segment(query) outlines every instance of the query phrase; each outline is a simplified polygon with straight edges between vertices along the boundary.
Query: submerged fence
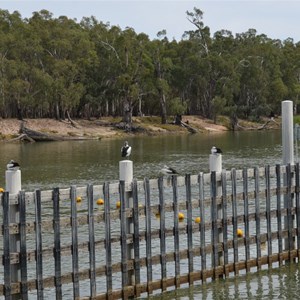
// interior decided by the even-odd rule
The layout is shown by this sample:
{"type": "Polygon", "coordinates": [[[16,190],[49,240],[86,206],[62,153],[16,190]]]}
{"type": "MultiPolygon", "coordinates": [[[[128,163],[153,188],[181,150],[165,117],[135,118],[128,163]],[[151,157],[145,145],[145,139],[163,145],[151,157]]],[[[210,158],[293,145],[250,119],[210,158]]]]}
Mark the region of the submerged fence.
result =
{"type": "Polygon", "coordinates": [[[23,299],[34,297],[38,299],[124,299],[132,297],[146,297],[151,294],[195,284],[204,284],[216,278],[234,276],[267,268],[279,267],[287,261],[298,261],[300,256],[300,212],[299,189],[299,164],[291,165],[225,171],[179,177],[137,180],[130,183],[123,181],[96,186],[77,187],[73,186],[69,189],[55,189],[48,191],[21,192],[17,195],[11,195],[7,192],[3,192],[1,217],[3,221],[1,234],[2,256],[0,295],[6,299],[14,299],[15,295],[23,299]],[[18,214],[16,219],[11,218],[14,211],[18,214]],[[14,237],[19,245],[15,248],[14,237]]]}

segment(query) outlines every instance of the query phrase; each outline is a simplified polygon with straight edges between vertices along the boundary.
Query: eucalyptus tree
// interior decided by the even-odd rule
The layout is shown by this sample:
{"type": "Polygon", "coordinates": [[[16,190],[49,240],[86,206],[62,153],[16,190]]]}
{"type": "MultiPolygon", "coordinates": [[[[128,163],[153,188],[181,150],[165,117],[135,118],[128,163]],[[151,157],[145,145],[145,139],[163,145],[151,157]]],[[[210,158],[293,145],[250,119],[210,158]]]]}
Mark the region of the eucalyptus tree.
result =
{"type": "Polygon", "coordinates": [[[230,31],[221,30],[216,33],[212,39],[209,27],[205,26],[203,22],[203,12],[195,7],[193,12],[187,12],[188,20],[197,28],[193,31],[185,31],[183,43],[188,44],[191,50],[187,52],[188,54],[185,61],[185,69],[190,78],[189,83],[189,100],[190,106],[189,111],[192,113],[200,114],[206,117],[216,119],[216,114],[221,113],[220,108],[230,102],[238,86],[237,78],[234,67],[234,60],[232,57],[232,52],[235,47],[234,39],[230,31]],[[224,103],[220,106],[220,101],[224,103]]]}
{"type": "Polygon", "coordinates": [[[13,30],[11,24],[11,20],[10,22],[11,17],[8,11],[4,10],[0,10],[0,95],[1,99],[0,104],[0,114],[2,117],[6,117],[10,116],[9,107],[10,102],[8,94],[9,78],[9,73],[11,70],[11,63],[13,63],[11,56],[11,51],[13,48],[14,39],[13,36],[13,30]]]}
{"type": "Polygon", "coordinates": [[[7,117],[11,117],[18,115],[18,119],[22,119],[22,103],[25,98],[27,98],[27,94],[29,87],[27,78],[28,74],[28,69],[26,61],[26,44],[28,44],[22,33],[25,32],[25,25],[22,20],[20,14],[16,11],[10,15],[7,11],[0,10],[0,36],[1,34],[0,51],[1,65],[0,70],[1,104],[2,116],[7,117]],[[23,61],[22,56],[25,56],[23,61]]]}
{"type": "Polygon", "coordinates": [[[85,91],[83,81],[85,74],[85,68],[93,63],[95,56],[93,45],[89,40],[88,33],[79,26],[75,21],[62,16],[56,19],[52,19],[52,14],[45,10],[34,13],[33,17],[29,20],[29,24],[40,34],[40,43],[43,49],[43,53],[39,57],[40,66],[44,73],[47,74],[45,82],[50,86],[46,93],[49,100],[49,108],[51,113],[58,119],[63,119],[75,110],[79,102],[85,91]]]}
{"type": "Polygon", "coordinates": [[[98,117],[104,115],[115,115],[119,113],[117,110],[117,92],[115,86],[119,71],[118,64],[118,55],[115,46],[115,37],[121,34],[121,29],[116,26],[111,27],[109,23],[104,24],[103,22],[100,22],[93,16],[89,18],[83,18],[80,24],[89,34],[90,41],[94,44],[96,55],[96,59],[93,65],[87,68],[87,75],[85,83],[86,92],[81,100],[81,106],[88,107],[88,111],[93,112],[93,115],[98,117]]]}
{"type": "Polygon", "coordinates": [[[123,31],[117,26],[112,26],[99,22],[93,18],[89,20],[85,19],[83,24],[86,28],[89,24],[91,40],[95,43],[98,59],[97,68],[90,72],[93,86],[88,89],[89,94],[98,99],[99,109],[105,114],[122,115],[122,121],[130,126],[132,120],[132,116],[135,108],[141,112],[141,98],[148,93],[145,89],[148,75],[146,70],[149,60],[146,51],[146,47],[149,42],[148,36],[144,34],[137,35],[132,28],[127,28],[123,31]]]}
{"type": "Polygon", "coordinates": [[[249,29],[247,32],[237,35],[237,40],[239,47],[238,57],[240,59],[237,71],[240,73],[240,91],[236,103],[238,107],[238,113],[240,117],[257,119],[262,115],[269,115],[274,109],[273,103],[278,104],[279,98],[280,100],[285,93],[285,88],[282,82],[279,65],[281,59],[280,56],[280,52],[272,44],[272,40],[263,35],[257,35],[255,29],[249,29]]]}
{"type": "Polygon", "coordinates": [[[283,57],[280,63],[280,66],[282,74],[282,79],[286,86],[288,90],[285,96],[286,98],[294,101],[296,112],[298,112],[299,101],[300,91],[300,43],[295,43],[290,39],[286,39],[282,45],[282,53],[283,57]]]}
{"type": "Polygon", "coordinates": [[[154,68],[154,72],[155,90],[154,92],[157,96],[159,100],[160,106],[161,123],[166,125],[167,121],[167,96],[170,90],[169,82],[170,76],[170,72],[172,68],[173,64],[171,59],[168,55],[168,40],[166,36],[166,32],[167,31],[163,30],[157,33],[157,39],[153,40],[151,44],[151,49],[150,51],[154,68]]]}

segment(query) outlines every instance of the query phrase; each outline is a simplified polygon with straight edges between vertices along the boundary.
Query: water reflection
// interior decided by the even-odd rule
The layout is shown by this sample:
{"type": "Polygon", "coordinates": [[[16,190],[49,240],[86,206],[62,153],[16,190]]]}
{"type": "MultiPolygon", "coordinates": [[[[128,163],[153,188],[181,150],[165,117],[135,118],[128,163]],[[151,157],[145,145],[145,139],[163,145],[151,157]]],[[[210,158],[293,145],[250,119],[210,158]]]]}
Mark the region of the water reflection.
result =
{"type": "Polygon", "coordinates": [[[200,284],[189,288],[179,289],[175,291],[166,292],[165,294],[152,296],[148,299],[155,300],[161,299],[168,300],[172,300],[201,299],[205,300],[214,299],[224,300],[231,299],[271,299],[299,299],[300,287],[299,283],[300,266],[297,264],[288,264],[279,268],[261,271],[258,273],[252,273],[245,275],[241,275],[235,278],[228,278],[225,280],[218,280],[204,285],[200,284]]]}
{"type": "MultiPolygon", "coordinates": [[[[146,177],[152,178],[157,177],[161,168],[166,164],[173,167],[182,175],[186,173],[196,174],[200,171],[207,172],[209,167],[208,160],[211,148],[214,144],[223,149],[223,168],[227,169],[258,166],[263,166],[267,163],[272,165],[281,162],[281,137],[279,131],[260,131],[258,132],[229,132],[214,134],[206,134],[148,137],[133,137],[128,140],[133,149],[131,158],[134,163],[134,176],[139,179],[146,177]]],[[[85,185],[89,183],[97,184],[102,183],[106,180],[111,181],[118,180],[118,170],[121,157],[120,149],[124,141],[120,139],[105,139],[94,141],[76,141],[24,144],[0,143],[0,174],[4,174],[0,178],[0,186],[4,185],[5,166],[11,158],[21,163],[23,189],[28,190],[39,188],[67,187],[73,184],[78,185],[85,185]]]]}

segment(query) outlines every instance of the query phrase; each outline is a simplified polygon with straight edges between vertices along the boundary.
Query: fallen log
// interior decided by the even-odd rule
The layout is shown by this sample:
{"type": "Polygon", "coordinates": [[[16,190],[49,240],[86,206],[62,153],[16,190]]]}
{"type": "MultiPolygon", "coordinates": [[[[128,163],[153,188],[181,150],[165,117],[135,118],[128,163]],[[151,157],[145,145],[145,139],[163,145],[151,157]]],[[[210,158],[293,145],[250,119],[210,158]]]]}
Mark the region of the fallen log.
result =
{"type": "Polygon", "coordinates": [[[23,141],[30,142],[34,142],[36,141],[27,135],[27,134],[23,133],[18,136],[18,137],[8,140],[8,142],[23,141]]]}
{"type": "Polygon", "coordinates": [[[188,124],[181,121],[180,122],[181,126],[182,126],[188,129],[189,132],[193,133],[197,133],[198,132],[197,129],[194,128],[189,125],[188,124]]]}
{"type": "Polygon", "coordinates": [[[281,125],[277,123],[279,122],[277,122],[272,118],[271,118],[268,120],[262,125],[258,127],[245,127],[241,125],[238,122],[236,125],[237,128],[244,130],[261,130],[266,129],[271,122],[276,124],[276,126],[280,126],[281,125]]]}
{"type": "Polygon", "coordinates": [[[29,138],[35,141],[35,142],[44,141],[55,141],[64,140],[62,139],[64,138],[51,135],[37,131],[32,130],[25,127],[23,121],[21,124],[20,133],[23,134],[24,134],[29,138]]]}

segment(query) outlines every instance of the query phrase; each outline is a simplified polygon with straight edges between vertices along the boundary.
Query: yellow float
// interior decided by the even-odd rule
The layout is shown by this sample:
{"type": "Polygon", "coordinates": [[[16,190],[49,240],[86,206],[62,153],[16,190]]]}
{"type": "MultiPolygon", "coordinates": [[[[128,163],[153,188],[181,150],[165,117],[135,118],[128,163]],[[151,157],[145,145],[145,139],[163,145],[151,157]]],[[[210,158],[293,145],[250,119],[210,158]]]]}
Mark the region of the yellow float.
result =
{"type": "Polygon", "coordinates": [[[96,203],[98,204],[96,205],[103,205],[104,204],[104,200],[102,198],[98,198],[100,199],[97,199],[96,203]]]}

